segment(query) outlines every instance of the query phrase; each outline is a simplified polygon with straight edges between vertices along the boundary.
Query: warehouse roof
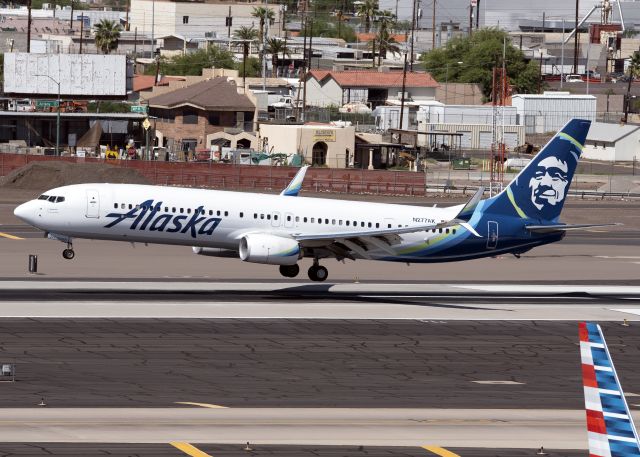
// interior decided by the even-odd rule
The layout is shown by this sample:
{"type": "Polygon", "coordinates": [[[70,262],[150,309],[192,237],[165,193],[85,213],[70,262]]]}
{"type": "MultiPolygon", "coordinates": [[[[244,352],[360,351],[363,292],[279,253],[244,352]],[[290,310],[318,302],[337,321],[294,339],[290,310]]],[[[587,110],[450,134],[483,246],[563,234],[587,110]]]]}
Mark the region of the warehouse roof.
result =
{"type": "Polygon", "coordinates": [[[590,142],[607,142],[614,143],[632,134],[640,131],[640,125],[634,125],[614,123],[592,122],[586,140],[590,142]]]}
{"type": "MultiPolygon", "coordinates": [[[[390,71],[386,72],[372,71],[339,71],[317,70],[311,70],[308,76],[314,78],[322,84],[331,79],[335,80],[338,85],[344,88],[400,88],[403,84],[403,72],[399,71],[390,71]]],[[[424,73],[406,72],[405,88],[437,88],[438,84],[429,73],[424,73]]]]}

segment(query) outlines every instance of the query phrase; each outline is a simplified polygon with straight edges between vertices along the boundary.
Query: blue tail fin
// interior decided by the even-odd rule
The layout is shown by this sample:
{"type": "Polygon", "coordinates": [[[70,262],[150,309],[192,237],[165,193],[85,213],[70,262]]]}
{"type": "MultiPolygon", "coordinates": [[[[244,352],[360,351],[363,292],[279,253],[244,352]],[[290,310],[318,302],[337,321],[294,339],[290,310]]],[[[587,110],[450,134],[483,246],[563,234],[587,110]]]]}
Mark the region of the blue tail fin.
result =
{"type": "Polygon", "coordinates": [[[558,220],[562,208],[590,127],[590,120],[573,119],[566,124],[545,146],[502,192],[487,202],[493,213],[512,214],[514,210],[520,218],[554,222],[558,220]]]}

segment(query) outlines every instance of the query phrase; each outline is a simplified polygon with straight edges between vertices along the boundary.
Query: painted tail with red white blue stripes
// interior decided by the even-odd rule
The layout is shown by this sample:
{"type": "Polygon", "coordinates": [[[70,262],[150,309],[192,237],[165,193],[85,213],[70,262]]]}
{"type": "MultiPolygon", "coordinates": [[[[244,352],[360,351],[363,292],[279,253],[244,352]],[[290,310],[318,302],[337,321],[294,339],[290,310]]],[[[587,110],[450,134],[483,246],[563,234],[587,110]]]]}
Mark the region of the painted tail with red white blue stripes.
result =
{"type": "Polygon", "coordinates": [[[579,323],[580,346],[589,446],[589,457],[640,457],[640,443],[634,424],[600,326],[593,323],[579,323]]]}

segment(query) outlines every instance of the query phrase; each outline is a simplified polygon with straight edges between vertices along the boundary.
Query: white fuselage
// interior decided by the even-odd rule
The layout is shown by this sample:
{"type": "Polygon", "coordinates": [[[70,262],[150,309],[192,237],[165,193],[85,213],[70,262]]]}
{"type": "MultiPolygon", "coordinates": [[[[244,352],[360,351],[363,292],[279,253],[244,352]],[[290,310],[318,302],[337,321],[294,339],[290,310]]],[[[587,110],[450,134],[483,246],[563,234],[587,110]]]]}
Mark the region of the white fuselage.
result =
{"type": "MultiPolygon", "coordinates": [[[[263,233],[286,236],[297,234],[319,234],[337,232],[360,232],[368,230],[436,224],[454,217],[462,206],[442,208],[298,197],[265,194],[125,184],[81,184],[62,187],[45,192],[47,199],[36,199],[21,205],[15,212],[18,217],[47,232],[68,237],[208,247],[237,250],[240,238],[249,233],[263,233]]],[[[403,234],[396,249],[442,235],[436,231],[403,234]]],[[[389,258],[389,254],[379,250],[377,256],[389,258]]],[[[372,257],[376,257],[376,251],[371,251],[372,257]]]]}

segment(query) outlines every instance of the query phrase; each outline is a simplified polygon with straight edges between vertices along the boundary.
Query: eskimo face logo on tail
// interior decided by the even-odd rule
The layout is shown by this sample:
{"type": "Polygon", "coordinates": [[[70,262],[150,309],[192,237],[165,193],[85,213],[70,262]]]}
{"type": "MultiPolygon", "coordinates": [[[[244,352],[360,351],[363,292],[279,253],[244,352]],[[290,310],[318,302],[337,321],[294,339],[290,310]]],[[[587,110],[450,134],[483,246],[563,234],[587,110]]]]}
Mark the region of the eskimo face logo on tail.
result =
{"type": "Polygon", "coordinates": [[[529,182],[529,187],[531,190],[531,203],[539,210],[548,205],[555,206],[563,201],[565,197],[568,184],[568,164],[565,162],[555,157],[547,157],[538,163],[529,182]]]}
{"type": "Polygon", "coordinates": [[[129,230],[157,232],[179,233],[184,234],[189,233],[192,238],[197,238],[198,235],[212,235],[214,231],[221,222],[221,218],[217,217],[206,218],[203,206],[196,208],[191,215],[167,213],[161,211],[162,207],[162,202],[154,203],[154,200],[146,200],[125,213],[117,213],[113,212],[106,215],[107,218],[112,218],[114,219],[103,227],[107,228],[111,228],[131,219],[129,230]]]}

